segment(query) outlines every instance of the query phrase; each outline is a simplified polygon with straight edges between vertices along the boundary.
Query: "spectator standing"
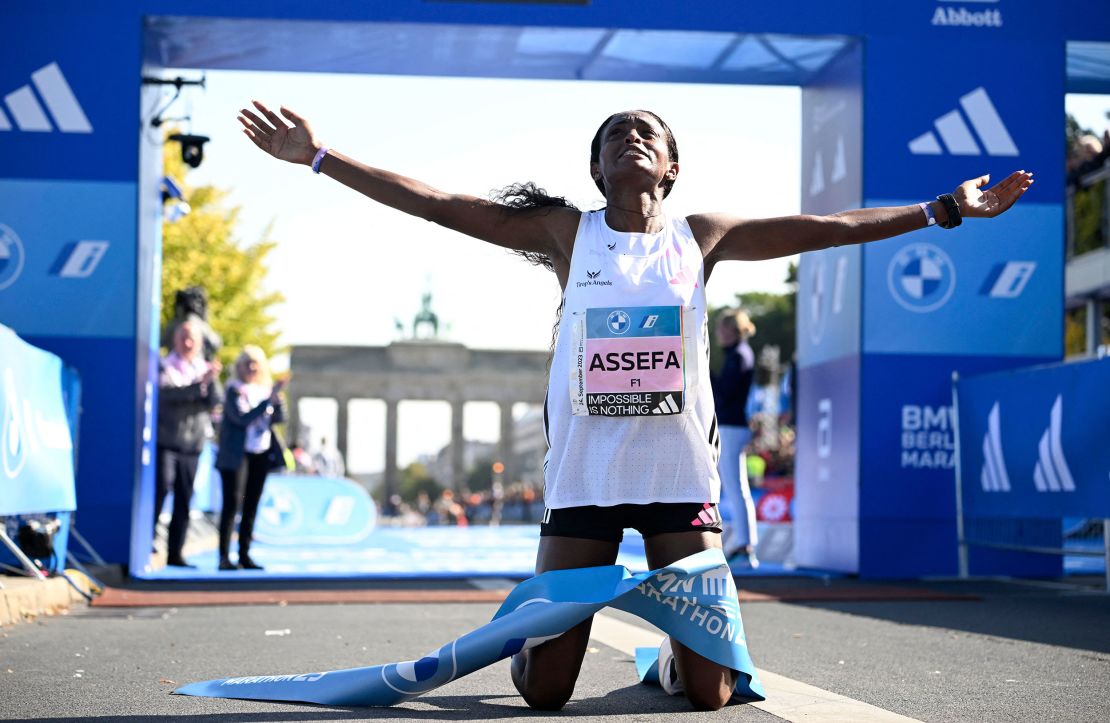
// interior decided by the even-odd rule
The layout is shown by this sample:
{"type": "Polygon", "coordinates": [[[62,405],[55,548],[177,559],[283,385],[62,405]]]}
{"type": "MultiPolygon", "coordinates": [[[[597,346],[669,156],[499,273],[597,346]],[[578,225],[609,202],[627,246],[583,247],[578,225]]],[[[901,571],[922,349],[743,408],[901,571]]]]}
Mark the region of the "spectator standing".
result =
{"type": "Polygon", "coordinates": [[[317,474],[323,476],[341,478],[345,476],[345,466],[343,458],[338,449],[330,445],[327,437],[321,437],[319,449],[313,456],[313,463],[317,474]]]}
{"type": "Polygon", "coordinates": [[[726,308],[718,317],[715,339],[725,354],[721,370],[711,378],[721,445],[718,470],[721,481],[721,509],[726,522],[722,534],[722,543],[726,559],[743,553],[752,569],[759,565],[754,550],[758,540],[755,509],[748,478],[745,451],[752,438],[746,408],[754,377],[755,357],[748,340],[757,330],[745,312],[726,308]]]}
{"type": "Polygon", "coordinates": [[[200,452],[212,433],[211,412],[222,401],[218,375],[220,368],[218,361],[207,362],[203,355],[202,321],[195,317],[188,317],[172,331],[172,350],[160,361],[155,480],[156,486],[154,521],[156,526],[167,496],[172,490],[174,499],[167,544],[167,566],[191,567],[182,556],[188,528],[191,500],[200,452]]]}
{"type": "Polygon", "coordinates": [[[219,569],[263,569],[249,555],[257,510],[267,475],[271,469],[285,466],[283,448],[271,426],[285,420],[285,414],[281,394],[283,382],[272,383],[266,356],[258,346],[246,345],[236,360],[234,377],[227,386],[227,398],[220,432],[216,466],[221,475],[223,498],[219,530],[219,569]],[[239,555],[237,564],[230,561],[230,540],[235,517],[241,506],[242,513],[239,529],[239,555]]]}

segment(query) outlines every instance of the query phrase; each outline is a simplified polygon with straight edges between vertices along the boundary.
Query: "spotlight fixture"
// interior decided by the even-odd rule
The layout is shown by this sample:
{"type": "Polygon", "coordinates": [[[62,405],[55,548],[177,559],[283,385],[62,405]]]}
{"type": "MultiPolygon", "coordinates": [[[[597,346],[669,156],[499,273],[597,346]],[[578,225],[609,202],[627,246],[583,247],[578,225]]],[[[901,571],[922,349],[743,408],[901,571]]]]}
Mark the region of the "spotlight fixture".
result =
{"type": "Polygon", "coordinates": [[[203,159],[203,145],[210,140],[207,136],[188,134],[173,134],[168,137],[168,140],[179,142],[181,146],[182,161],[193,168],[198,168],[203,159]]]}

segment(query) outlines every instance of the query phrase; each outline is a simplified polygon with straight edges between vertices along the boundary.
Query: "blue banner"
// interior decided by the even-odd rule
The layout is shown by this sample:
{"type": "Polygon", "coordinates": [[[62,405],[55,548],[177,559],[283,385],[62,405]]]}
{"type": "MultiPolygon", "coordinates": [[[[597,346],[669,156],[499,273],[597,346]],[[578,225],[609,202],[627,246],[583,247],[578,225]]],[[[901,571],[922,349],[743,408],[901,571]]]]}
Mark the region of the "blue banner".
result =
{"type": "Polygon", "coordinates": [[[964,512],[968,517],[1014,518],[1110,517],[1110,444],[1106,441],[1110,424],[1110,358],[1094,361],[1053,365],[960,379],[956,385],[959,428],[960,466],[964,512]]]}
{"type": "Polygon", "coordinates": [[[635,574],[618,565],[548,572],[520,583],[511,593],[488,624],[416,660],[346,670],[288,675],[258,675],[194,683],[178,689],[174,693],[197,696],[260,700],[309,702],[328,705],[385,706],[403,702],[559,635],[608,605],[640,616],[706,658],[740,672],[735,694],[750,700],[766,699],[746,644],[734,581],[720,550],[706,550],[655,571],[635,574]]]}
{"type": "Polygon", "coordinates": [[[26,343],[7,327],[0,325],[0,459],[0,515],[71,510],[76,509],[73,456],[73,428],[67,411],[73,407],[72,394],[77,390],[58,357],[26,343]]]}
{"type": "Polygon", "coordinates": [[[681,308],[677,306],[627,306],[629,307],[593,308],[587,309],[587,338],[593,339],[598,338],[607,339],[617,337],[671,337],[680,335],[682,321],[681,308]]]}
{"type": "Polygon", "coordinates": [[[135,299],[136,253],[135,244],[136,186],[132,183],[80,181],[41,181],[0,179],[0,319],[24,336],[51,336],[127,338],[135,334],[135,299]]]}
{"type": "Polygon", "coordinates": [[[860,522],[860,406],[861,360],[858,355],[800,368],[798,386],[795,497],[794,555],[798,565],[858,573],[860,562],[859,526],[860,522]]]}
{"type": "MultiPolygon", "coordinates": [[[[864,246],[862,263],[868,270],[861,288],[866,301],[862,314],[864,354],[976,355],[1059,358],[1063,336],[1063,314],[1054,312],[1062,307],[1064,264],[1058,239],[1064,224],[1063,207],[1057,204],[1037,204],[1024,198],[1002,216],[991,220],[971,219],[958,229],[948,231],[934,227],[864,246]]],[[[917,199],[886,199],[868,199],[867,206],[896,206],[914,204],[917,199]]]]}
{"type": "Polygon", "coordinates": [[[376,525],[376,508],[364,487],[348,479],[309,476],[272,475],[267,478],[260,503],[254,531],[255,539],[266,544],[281,545],[347,545],[357,543],[366,538],[376,525]]]}

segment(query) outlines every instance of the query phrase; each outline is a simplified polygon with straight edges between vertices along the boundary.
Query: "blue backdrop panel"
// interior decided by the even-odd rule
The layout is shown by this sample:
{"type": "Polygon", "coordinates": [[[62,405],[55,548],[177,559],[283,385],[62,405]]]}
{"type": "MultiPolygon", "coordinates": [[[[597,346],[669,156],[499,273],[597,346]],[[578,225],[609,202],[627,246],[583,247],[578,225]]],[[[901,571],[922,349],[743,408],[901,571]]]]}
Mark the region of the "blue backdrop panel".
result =
{"type": "MultiPolygon", "coordinates": [[[[862,179],[861,96],[862,48],[857,45],[847,50],[819,74],[802,92],[802,212],[815,214],[832,213],[861,206],[862,179]]],[[[800,262],[797,331],[799,365],[807,366],[842,357],[858,355],[860,351],[860,287],[862,276],[861,253],[859,247],[841,247],[802,255],[800,262]]]]}
{"type": "Polygon", "coordinates": [[[1037,181],[1025,202],[1061,203],[1064,189],[1063,167],[1064,149],[1061,115],[1065,73],[1063,48],[1058,40],[1005,40],[1005,35],[982,28],[943,34],[943,43],[930,31],[918,36],[873,37],[869,40],[865,84],[864,126],[867,130],[864,166],[864,197],[870,199],[907,198],[920,202],[951,191],[958,182],[990,173],[998,181],[1016,169],[1034,170],[1037,181]],[[1020,80],[998,71],[999,63],[1020,68],[1020,80]],[[949,73],[952,62],[959,62],[959,73],[949,73]]]}
{"type": "Polygon", "coordinates": [[[855,572],[859,564],[860,448],[859,443],[860,357],[854,356],[799,369],[798,405],[794,543],[795,558],[799,566],[855,572]]]}
{"type": "Polygon", "coordinates": [[[858,246],[848,246],[807,253],[801,256],[798,269],[797,334],[798,363],[800,367],[810,366],[849,356],[858,356],[861,346],[861,294],[863,249],[858,246]]]}
{"type": "Polygon", "coordinates": [[[965,514],[971,517],[1110,517],[1110,444],[1106,433],[1110,428],[1110,358],[1087,362],[1063,364],[960,379],[956,386],[959,408],[961,465],[965,514]]]}
{"type": "MultiPolygon", "coordinates": [[[[0,52],[0,222],[20,239],[24,262],[18,276],[0,290],[0,318],[36,344],[59,355],[87,380],[83,408],[84,435],[77,464],[79,527],[106,560],[125,563],[140,443],[135,413],[142,408],[143,383],[136,385],[136,327],[138,290],[155,269],[139,269],[141,256],[136,240],[138,147],[137,138],[143,114],[155,109],[138,105],[143,18],[138,3],[101,6],[65,2],[48,4],[6,3],[0,14],[9,34],[0,52]]],[[[158,302],[143,292],[143,306],[156,310],[158,302]]]]}
{"type": "MultiPolygon", "coordinates": [[[[0,49],[0,110],[0,174],[12,178],[133,181],[139,157],[134,134],[139,113],[137,90],[142,21],[136,7],[127,11],[83,3],[54,4],[34,8],[32,3],[5,3],[0,15],[8,32],[0,49]]],[[[134,213],[123,218],[133,223],[134,213]]]]}
{"type": "Polygon", "coordinates": [[[36,181],[0,179],[0,223],[8,228],[8,238],[19,244],[23,255],[22,270],[15,276],[9,276],[8,286],[0,294],[0,320],[26,335],[65,336],[130,337],[134,332],[135,306],[134,294],[136,267],[134,236],[136,212],[136,190],[134,183],[74,181],[36,181]],[[55,311],[46,314],[44,306],[55,311]]]}
{"type": "MultiPolygon", "coordinates": [[[[973,219],[953,231],[934,227],[865,246],[863,251],[865,268],[863,324],[867,332],[863,343],[864,353],[975,355],[1057,358],[1061,351],[1063,332],[1063,266],[1060,232],[1064,222],[1061,205],[1029,203],[1025,199],[1001,217],[989,220],[973,219]]],[[[914,200],[868,199],[867,206],[908,205],[914,200]]]]}
{"type": "Polygon", "coordinates": [[[862,95],[863,45],[854,39],[851,44],[839,51],[839,55],[806,84],[802,93],[802,211],[821,215],[860,207],[862,195],[862,95]]]}
{"type": "MultiPolygon", "coordinates": [[[[861,374],[868,388],[862,399],[861,422],[861,457],[867,461],[860,473],[861,555],[859,573],[871,577],[903,577],[956,573],[955,482],[955,432],[951,393],[951,374],[954,369],[965,375],[1007,368],[1015,363],[1010,357],[891,355],[864,355],[861,374]]],[[[1030,558],[1031,564],[1038,565],[1044,561],[1030,558]]],[[[1026,359],[1025,364],[1042,360],[1026,359]]]]}
{"type": "Polygon", "coordinates": [[[74,510],[76,506],[73,460],[74,430],[68,411],[72,405],[65,397],[76,392],[71,378],[66,378],[61,359],[22,340],[8,328],[0,324],[0,448],[0,516],[26,513],[74,510]]]}

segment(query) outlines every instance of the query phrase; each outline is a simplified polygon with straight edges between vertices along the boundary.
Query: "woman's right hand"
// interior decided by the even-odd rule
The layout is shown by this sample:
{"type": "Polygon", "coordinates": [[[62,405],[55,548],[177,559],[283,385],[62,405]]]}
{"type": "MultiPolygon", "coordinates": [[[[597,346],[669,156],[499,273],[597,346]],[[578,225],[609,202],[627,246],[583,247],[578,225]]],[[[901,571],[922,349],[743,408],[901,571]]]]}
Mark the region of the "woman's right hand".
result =
{"type": "Polygon", "coordinates": [[[261,149],[277,159],[310,166],[316,153],[320,147],[307,121],[302,117],[285,107],[281,107],[281,115],[291,123],[292,128],[276,113],[270,110],[256,99],[253,104],[262,117],[248,109],[241,109],[238,119],[244,127],[244,133],[261,149]]]}

